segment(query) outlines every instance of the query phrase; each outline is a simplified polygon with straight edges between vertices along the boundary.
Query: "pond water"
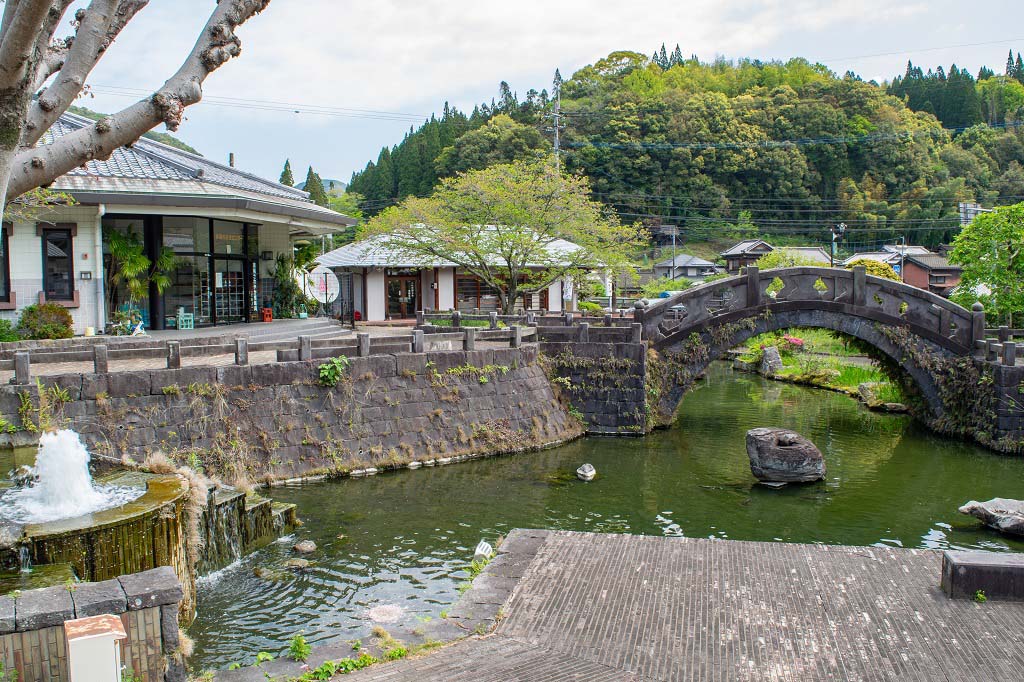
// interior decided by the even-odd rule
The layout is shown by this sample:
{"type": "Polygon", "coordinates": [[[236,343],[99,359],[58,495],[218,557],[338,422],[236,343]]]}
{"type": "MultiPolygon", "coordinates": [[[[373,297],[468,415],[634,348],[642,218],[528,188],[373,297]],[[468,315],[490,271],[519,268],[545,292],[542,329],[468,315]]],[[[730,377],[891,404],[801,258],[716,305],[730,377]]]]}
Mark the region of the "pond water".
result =
{"type": "Polygon", "coordinates": [[[701,385],[685,398],[675,427],[641,439],[586,439],[549,451],[418,470],[272,489],[274,499],[297,503],[306,525],[289,541],[279,542],[200,582],[198,619],[189,631],[197,643],[193,663],[198,669],[225,667],[233,662],[250,663],[260,649],[280,653],[299,631],[314,643],[366,637],[374,623],[367,612],[378,606],[407,628],[439,614],[458,599],[457,585],[479,539],[491,541],[517,527],[773,541],[1024,551],[1024,543],[1008,540],[956,511],[966,500],[1024,496],[1024,460],[999,455],[969,444],[938,438],[906,417],[871,413],[845,395],[773,382],[714,365],[701,385]],[[755,484],[743,446],[746,429],[767,425],[792,428],[810,437],[825,454],[829,477],[824,482],[775,490],[755,484]],[[275,581],[255,577],[254,568],[281,568],[295,539],[309,538],[319,546],[310,568],[275,581]],[[591,483],[576,482],[571,474],[582,462],[594,463],[599,477],[591,483]]]}

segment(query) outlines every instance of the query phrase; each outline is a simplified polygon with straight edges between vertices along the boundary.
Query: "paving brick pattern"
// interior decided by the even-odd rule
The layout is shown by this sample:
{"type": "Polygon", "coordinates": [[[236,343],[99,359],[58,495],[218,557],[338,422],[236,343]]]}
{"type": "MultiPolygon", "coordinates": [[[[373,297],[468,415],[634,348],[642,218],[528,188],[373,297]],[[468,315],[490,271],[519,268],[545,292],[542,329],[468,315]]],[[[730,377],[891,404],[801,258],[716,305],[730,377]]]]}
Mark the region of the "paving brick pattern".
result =
{"type": "MultiPolygon", "coordinates": [[[[354,676],[353,680],[573,680],[928,680],[1024,680],[1024,604],[948,600],[939,589],[941,556],[936,551],[745,542],[531,531],[526,547],[536,554],[518,582],[493,635],[461,642],[425,658],[372,667],[354,676]]],[[[518,530],[508,540],[520,543],[518,530]]]]}

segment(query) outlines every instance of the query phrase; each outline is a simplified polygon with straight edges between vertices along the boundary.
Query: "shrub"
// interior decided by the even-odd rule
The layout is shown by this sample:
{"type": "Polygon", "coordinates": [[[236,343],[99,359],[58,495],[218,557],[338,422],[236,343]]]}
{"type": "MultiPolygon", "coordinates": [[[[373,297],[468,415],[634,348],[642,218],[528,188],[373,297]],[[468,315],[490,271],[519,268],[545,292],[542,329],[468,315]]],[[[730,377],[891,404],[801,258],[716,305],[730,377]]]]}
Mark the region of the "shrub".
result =
{"type": "Polygon", "coordinates": [[[302,634],[297,634],[292,639],[289,646],[289,650],[288,654],[291,659],[299,662],[303,662],[308,658],[311,653],[311,648],[302,634]]]}
{"type": "Polygon", "coordinates": [[[12,342],[21,340],[21,335],[15,330],[11,320],[0,319],[0,342],[12,342]]]}
{"type": "Polygon", "coordinates": [[[865,258],[861,258],[853,261],[847,265],[847,269],[851,269],[855,266],[865,266],[867,274],[896,281],[900,281],[900,277],[890,265],[882,262],[865,258]]]}
{"type": "Polygon", "coordinates": [[[603,308],[600,304],[589,301],[580,301],[577,306],[579,311],[589,313],[599,313],[603,312],[603,308]]]}
{"type": "Polygon", "coordinates": [[[73,334],[73,321],[70,312],[65,308],[55,303],[49,302],[40,304],[33,304],[23,309],[18,325],[18,331],[25,337],[31,339],[56,339],[71,338],[73,334]]]}

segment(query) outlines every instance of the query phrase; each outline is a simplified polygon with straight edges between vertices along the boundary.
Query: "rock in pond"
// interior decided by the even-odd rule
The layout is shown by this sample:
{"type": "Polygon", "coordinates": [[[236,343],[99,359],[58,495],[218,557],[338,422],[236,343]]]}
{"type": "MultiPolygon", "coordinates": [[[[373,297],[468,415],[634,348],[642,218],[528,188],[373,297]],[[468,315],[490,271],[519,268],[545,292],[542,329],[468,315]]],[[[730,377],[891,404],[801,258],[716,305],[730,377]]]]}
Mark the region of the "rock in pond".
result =
{"type": "Polygon", "coordinates": [[[761,373],[766,376],[772,376],[782,371],[783,367],[783,362],[780,353],[776,347],[772,346],[768,346],[763,349],[761,368],[761,373]]]}
{"type": "Polygon", "coordinates": [[[589,463],[585,463],[577,469],[576,474],[580,481],[592,481],[596,476],[596,470],[593,465],[589,463]]]}
{"type": "Polygon", "coordinates": [[[313,541],[309,540],[302,540],[294,545],[292,549],[297,552],[303,554],[307,554],[316,551],[317,547],[313,541]]]}
{"type": "Polygon", "coordinates": [[[1008,534],[1019,535],[1024,535],[1024,501],[1005,498],[995,498],[985,502],[971,501],[960,507],[959,512],[975,517],[980,520],[987,526],[1008,534]]]}
{"type": "Polygon", "coordinates": [[[811,482],[824,479],[826,472],[824,460],[820,451],[811,441],[797,433],[788,429],[763,427],[749,430],[746,435],[746,447],[752,474],[762,482],[785,483],[811,482]]]}
{"type": "Polygon", "coordinates": [[[284,567],[293,570],[304,570],[310,566],[310,560],[299,558],[291,558],[284,562],[284,567]]]}

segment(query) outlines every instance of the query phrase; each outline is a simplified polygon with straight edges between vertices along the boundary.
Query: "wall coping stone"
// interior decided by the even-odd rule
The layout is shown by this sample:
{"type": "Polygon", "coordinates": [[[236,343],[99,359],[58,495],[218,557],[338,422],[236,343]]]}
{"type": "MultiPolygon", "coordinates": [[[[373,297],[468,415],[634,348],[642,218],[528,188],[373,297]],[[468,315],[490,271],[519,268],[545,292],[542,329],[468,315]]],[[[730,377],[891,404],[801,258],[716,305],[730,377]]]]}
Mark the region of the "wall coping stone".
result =
{"type": "Polygon", "coordinates": [[[75,618],[74,606],[69,588],[62,586],[55,586],[46,588],[27,591],[19,595],[15,601],[15,622],[17,631],[27,631],[59,626],[65,621],[75,618]]]}
{"type": "Polygon", "coordinates": [[[120,615],[128,610],[127,599],[125,592],[120,582],[116,579],[93,583],[84,583],[77,586],[72,593],[76,618],[83,618],[106,614],[120,615]]]}
{"type": "Polygon", "coordinates": [[[12,633],[16,631],[15,608],[15,598],[8,596],[2,596],[0,599],[0,635],[12,633]]]}
{"type": "Polygon", "coordinates": [[[166,566],[139,573],[117,577],[125,593],[129,612],[170,604],[177,604],[183,597],[183,591],[176,575],[171,567],[166,566]]]}

